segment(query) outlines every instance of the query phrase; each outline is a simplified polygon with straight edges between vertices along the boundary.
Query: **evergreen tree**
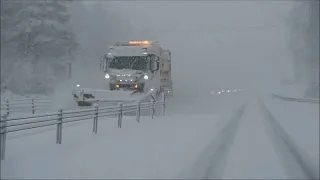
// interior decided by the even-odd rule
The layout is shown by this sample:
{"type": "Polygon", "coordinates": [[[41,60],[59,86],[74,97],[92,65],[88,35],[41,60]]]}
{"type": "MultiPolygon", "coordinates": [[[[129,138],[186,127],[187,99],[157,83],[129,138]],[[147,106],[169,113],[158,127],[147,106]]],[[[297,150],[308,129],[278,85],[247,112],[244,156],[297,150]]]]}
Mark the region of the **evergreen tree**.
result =
{"type": "Polygon", "coordinates": [[[306,96],[319,96],[319,0],[312,0],[308,1],[300,1],[296,2],[294,9],[292,11],[289,22],[290,26],[290,46],[293,53],[294,67],[295,78],[296,82],[304,84],[308,86],[306,93],[306,96]]]}
{"type": "Polygon", "coordinates": [[[70,60],[77,45],[76,39],[68,23],[70,16],[68,12],[67,6],[70,1],[17,1],[7,0],[2,2],[2,8],[3,10],[1,16],[2,23],[1,30],[1,43],[3,55],[1,56],[1,60],[6,64],[10,64],[5,67],[12,67],[11,76],[5,75],[10,82],[6,82],[11,85],[13,91],[19,89],[20,93],[46,91],[50,89],[50,85],[46,84],[48,78],[56,78],[64,72],[66,67],[67,67],[66,62],[70,60]],[[16,71],[22,71],[31,76],[15,77],[11,77],[17,75],[16,71]],[[23,79],[27,82],[27,86],[24,82],[24,86],[14,87],[22,82],[15,82],[18,80],[23,81],[23,79]],[[34,82],[32,84],[28,84],[29,80],[34,82]],[[40,88],[40,86],[48,86],[45,88],[40,88]],[[26,66],[31,66],[31,68],[26,68],[26,66]],[[52,74],[48,74],[51,70],[52,74]]]}

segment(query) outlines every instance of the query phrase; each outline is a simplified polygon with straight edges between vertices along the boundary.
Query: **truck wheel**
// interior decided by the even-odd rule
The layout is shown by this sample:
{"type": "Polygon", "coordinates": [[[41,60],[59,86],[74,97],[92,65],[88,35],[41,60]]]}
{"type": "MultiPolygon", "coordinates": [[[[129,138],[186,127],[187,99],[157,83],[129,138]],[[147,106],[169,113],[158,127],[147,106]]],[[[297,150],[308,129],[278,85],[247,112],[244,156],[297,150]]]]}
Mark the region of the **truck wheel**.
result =
{"type": "Polygon", "coordinates": [[[146,84],[143,83],[141,84],[139,84],[139,91],[142,93],[144,93],[144,85],[146,84]]]}
{"type": "Polygon", "coordinates": [[[160,86],[160,93],[163,93],[164,91],[164,87],[162,86],[160,86]]]}
{"type": "Polygon", "coordinates": [[[144,93],[144,88],[140,87],[139,90],[141,93],[144,93]]]}
{"type": "Polygon", "coordinates": [[[142,90],[144,89],[145,84],[143,83],[139,85],[142,90]]]}
{"type": "Polygon", "coordinates": [[[110,90],[115,90],[115,84],[110,84],[109,87],[110,90]]]}

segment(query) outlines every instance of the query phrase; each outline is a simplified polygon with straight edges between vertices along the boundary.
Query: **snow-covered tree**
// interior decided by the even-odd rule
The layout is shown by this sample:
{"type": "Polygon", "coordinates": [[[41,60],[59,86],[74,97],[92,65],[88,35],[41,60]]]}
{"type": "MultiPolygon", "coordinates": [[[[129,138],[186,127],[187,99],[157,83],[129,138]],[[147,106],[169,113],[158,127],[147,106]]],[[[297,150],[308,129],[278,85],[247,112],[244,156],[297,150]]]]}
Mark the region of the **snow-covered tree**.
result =
{"type": "MultiPolygon", "coordinates": [[[[17,25],[21,20],[17,18],[16,13],[21,10],[25,6],[24,2],[19,3],[15,1],[1,0],[1,85],[3,85],[8,79],[11,74],[12,74],[13,66],[18,60],[17,57],[17,48],[19,43],[20,42],[15,40],[19,30],[17,26],[17,25]]],[[[3,86],[0,87],[3,88],[3,86]]]]}
{"type": "Polygon", "coordinates": [[[312,91],[317,93],[310,93],[318,95],[311,95],[314,96],[319,96],[319,79],[319,0],[310,0],[308,1],[297,1],[293,10],[291,14],[289,23],[291,27],[290,28],[290,47],[293,53],[294,63],[294,67],[295,79],[297,83],[301,83],[309,86],[306,95],[311,96],[309,92],[312,91]]]}
{"type": "Polygon", "coordinates": [[[67,6],[70,1],[25,1],[3,0],[1,6],[1,62],[7,70],[1,74],[3,83],[7,84],[9,89],[18,93],[29,93],[34,92],[41,93],[46,93],[50,90],[55,78],[61,78],[67,67],[66,63],[72,59],[73,53],[77,46],[76,39],[71,28],[68,24],[70,16],[68,12],[67,6]]]}

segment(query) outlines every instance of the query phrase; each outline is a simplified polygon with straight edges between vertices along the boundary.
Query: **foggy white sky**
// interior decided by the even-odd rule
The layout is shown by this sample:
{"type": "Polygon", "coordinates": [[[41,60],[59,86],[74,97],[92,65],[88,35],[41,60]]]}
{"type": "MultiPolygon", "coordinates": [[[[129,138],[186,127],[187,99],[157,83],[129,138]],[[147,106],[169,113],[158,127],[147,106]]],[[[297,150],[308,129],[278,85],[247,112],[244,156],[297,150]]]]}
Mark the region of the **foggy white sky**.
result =
{"type": "Polygon", "coordinates": [[[124,16],[130,17],[130,22],[138,32],[138,38],[144,37],[158,40],[163,44],[171,49],[173,56],[173,71],[175,87],[190,86],[202,87],[207,86],[213,88],[220,86],[251,86],[258,82],[266,81],[274,79],[279,79],[279,76],[285,76],[287,70],[283,69],[285,64],[290,68],[289,60],[290,56],[287,49],[287,39],[285,35],[286,31],[284,19],[293,4],[287,1],[187,1],[184,2],[178,1],[169,2],[165,1],[149,2],[151,1],[129,2],[119,2],[111,2],[124,16]],[[255,28],[244,28],[250,26],[268,26],[275,25],[277,27],[255,28]],[[238,27],[236,30],[231,27],[238,27]],[[195,81],[200,78],[202,81],[195,81]]]}
{"type": "MultiPolygon", "coordinates": [[[[158,40],[172,51],[173,71],[172,69],[175,90],[215,88],[251,87],[268,88],[269,83],[284,77],[291,76],[292,64],[290,64],[291,55],[287,48],[288,40],[286,36],[287,30],[285,26],[285,18],[292,7],[292,2],[288,1],[175,1],[128,1],[124,2],[118,1],[106,1],[106,6],[107,10],[114,12],[129,23],[131,30],[135,36],[130,39],[153,39],[158,40]],[[253,26],[267,26],[258,28],[246,28],[253,26]]],[[[94,1],[86,3],[89,8],[94,1]]]]}

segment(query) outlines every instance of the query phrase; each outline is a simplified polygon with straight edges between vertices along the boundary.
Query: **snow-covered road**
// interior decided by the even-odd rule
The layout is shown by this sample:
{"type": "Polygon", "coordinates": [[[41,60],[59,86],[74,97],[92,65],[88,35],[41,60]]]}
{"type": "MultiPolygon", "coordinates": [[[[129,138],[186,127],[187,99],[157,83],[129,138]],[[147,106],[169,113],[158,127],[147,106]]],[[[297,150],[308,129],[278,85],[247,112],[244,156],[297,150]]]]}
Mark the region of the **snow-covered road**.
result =
{"type": "Polygon", "coordinates": [[[276,153],[275,152],[271,141],[267,134],[265,126],[263,122],[263,118],[260,113],[259,106],[258,102],[256,100],[251,102],[247,105],[247,109],[245,113],[242,118],[241,124],[235,139],[234,143],[227,160],[225,171],[223,178],[228,179],[257,179],[261,178],[266,179],[285,179],[286,177],[276,153]]]}
{"type": "Polygon", "coordinates": [[[316,105],[294,104],[276,100],[266,96],[261,99],[247,96],[232,95],[222,96],[195,101],[198,98],[189,98],[189,102],[193,101],[194,106],[189,106],[185,103],[178,103],[173,100],[169,106],[168,116],[152,119],[148,117],[142,117],[141,122],[137,123],[134,117],[125,117],[121,129],[117,128],[117,121],[113,119],[99,121],[98,135],[92,135],[92,125],[91,121],[68,127],[64,127],[62,145],[55,145],[55,129],[21,138],[15,138],[8,141],[6,158],[1,165],[1,177],[5,179],[10,178],[38,178],[42,179],[55,178],[93,179],[102,178],[198,178],[222,178],[228,179],[235,178],[250,179],[317,178],[319,164],[315,162],[320,158],[317,147],[319,140],[319,130],[316,105]],[[288,117],[288,113],[300,115],[292,116],[288,117]],[[279,109],[287,111],[282,115],[279,109]],[[204,106],[201,111],[197,106],[204,106]]]}

